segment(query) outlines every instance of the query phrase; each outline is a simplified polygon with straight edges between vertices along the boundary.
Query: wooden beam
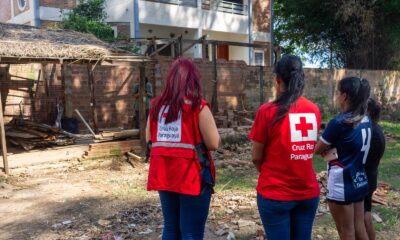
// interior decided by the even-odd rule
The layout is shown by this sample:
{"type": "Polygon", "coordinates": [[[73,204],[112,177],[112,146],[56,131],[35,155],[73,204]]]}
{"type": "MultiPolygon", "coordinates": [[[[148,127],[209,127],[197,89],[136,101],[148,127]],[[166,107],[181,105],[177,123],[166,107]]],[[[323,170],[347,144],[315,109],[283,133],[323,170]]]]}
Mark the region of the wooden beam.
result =
{"type": "Polygon", "coordinates": [[[0,128],[1,146],[3,158],[3,165],[4,171],[7,175],[9,174],[9,170],[7,154],[7,149],[6,142],[4,125],[3,112],[2,102],[1,91],[0,92],[0,128]]]}
{"type": "Polygon", "coordinates": [[[94,79],[92,66],[91,64],[87,64],[88,78],[90,94],[90,106],[92,111],[92,115],[94,127],[94,131],[97,135],[99,133],[98,126],[98,120],[96,108],[95,89],[94,83],[94,79]]]}
{"type": "MultiPolygon", "coordinates": [[[[143,62],[139,67],[139,96],[139,114],[140,120],[139,124],[140,132],[140,141],[142,149],[146,149],[146,127],[147,123],[146,118],[147,118],[146,113],[146,92],[145,71],[145,65],[143,62]]],[[[142,155],[144,156],[145,152],[146,151],[142,151],[142,155]]]]}
{"type": "Polygon", "coordinates": [[[212,44],[212,55],[213,73],[213,92],[211,101],[212,113],[215,114],[218,112],[218,83],[217,64],[217,46],[216,44],[212,44]]]}
{"type": "Polygon", "coordinates": [[[70,118],[73,116],[72,99],[72,82],[70,74],[69,73],[67,77],[66,74],[68,66],[65,64],[61,64],[61,79],[63,84],[64,96],[64,112],[66,117],[70,118]]]}

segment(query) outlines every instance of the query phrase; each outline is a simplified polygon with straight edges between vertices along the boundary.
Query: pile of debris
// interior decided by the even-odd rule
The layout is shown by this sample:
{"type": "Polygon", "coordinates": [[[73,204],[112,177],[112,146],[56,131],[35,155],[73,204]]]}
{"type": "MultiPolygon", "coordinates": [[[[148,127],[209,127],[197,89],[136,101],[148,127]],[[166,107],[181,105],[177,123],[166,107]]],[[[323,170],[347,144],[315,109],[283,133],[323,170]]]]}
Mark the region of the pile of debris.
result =
{"type": "Polygon", "coordinates": [[[74,135],[67,132],[59,128],[52,127],[48,125],[34,122],[33,121],[20,118],[14,119],[6,126],[5,130],[8,141],[14,145],[23,147],[26,150],[30,150],[34,148],[41,147],[41,148],[55,146],[61,146],[70,145],[75,143],[75,139],[74,135]]]}

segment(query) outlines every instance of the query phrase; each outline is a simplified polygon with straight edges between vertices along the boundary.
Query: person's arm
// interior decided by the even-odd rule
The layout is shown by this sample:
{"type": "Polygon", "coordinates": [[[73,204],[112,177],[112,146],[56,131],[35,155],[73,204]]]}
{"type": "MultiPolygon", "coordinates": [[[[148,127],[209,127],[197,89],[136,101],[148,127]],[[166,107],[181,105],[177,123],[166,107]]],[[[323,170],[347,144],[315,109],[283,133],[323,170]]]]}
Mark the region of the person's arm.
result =
{"type": "Polygon", "coordinates": [[[256,142],[253,141],[252,152],[252,161],[257,170],[260,172],[261,168],[261,167],[263,160],[264,144],[256,142]]]}
{"type": "Polygon", "coordinates": [[[336,142],[340,137],[340,135],[342,127],[341,123],[333,119],[328,124],[326,128],[320,137],[320,138],[315,147],[314,153],[323,156],[325,156],[327,151],[331,148],[332,143],[336,142]]]}
{"type": "Polygon", "coordinates": [[[202,139],[208,150],[213,151],[218,149],[220,145],[221,140],[213,117],[211,112],[208,106],[204,106],[199,115],[199,126],[202,139]]]}
{"type": "Polygon", "coordinates": [[[315,154],[317,154],[323,156],[325,155],[326,151],[329,147],[330,145],[327,144],[320,140],[319,140],[316,145],[315,148],[315,152],[314,150],[315,154]]]}
{"type": "Polygon", "coordinates": [[[147,120],[146,131],[146,143],[147,143],[151,140],[150,125],[150,118],[149,116],[147,120]]]}

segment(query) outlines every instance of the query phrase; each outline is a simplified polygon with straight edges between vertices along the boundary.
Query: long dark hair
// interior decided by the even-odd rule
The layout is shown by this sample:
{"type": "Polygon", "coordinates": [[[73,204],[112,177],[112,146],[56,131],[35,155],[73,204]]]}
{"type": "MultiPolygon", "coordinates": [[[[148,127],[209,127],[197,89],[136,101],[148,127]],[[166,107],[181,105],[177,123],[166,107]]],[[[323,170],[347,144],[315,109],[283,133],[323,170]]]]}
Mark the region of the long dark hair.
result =
{"type": "Polygon", "coordinates": [[[361,121],[363,117],[367,114],[367,104],[370,94],[370,87],[369,83],[366,79],[355,77],[346,77],[340,81],[339,80],[338,89],[341,93],[346,93],[348,100],[350,106],[345,113],[350,113],[345,118],[345,122],[349,123],[356,124],[361,121]]]}
{"type": "Polygon", "coordinates": [[[368,101],[368,114],[373,122],[376,123],[378,123],[380,119],[381,115],[381,107],[379,103],[374,99],[373,98],[369,98],[368,101]]]}
{"type": "Polygon", "coordinates": [[[302,61],[299,57],[292,55],[285,55],[279,61],[275,67],[275,72],[282,80],[286,88],[286,90],[278,95],[278,98],[274,101],[274,105],[278,107],[277,115],[273,123],[274,124],[280,121],[288,112],[292,104],[303,94],[305,83],[305,77],[302,65],[302,61]]]}
{"type": "Polygon", "coordinates": [[[186,96],[191,102],[191,108],[193,111],[199,108],[202,100],[202,93],[200,81],[200,75],[198,70],[194,63],[190,59],[184,58],[179,58],[173,62],[169,70],[166,80],[166,85],[160,97],[156,99],[151,110],[152,118],[153,122],[158,120],[158,115],[161,109],[165,110],[164,106],[168,106],[169,108],[166,118],[166,124],[175,121],[178,117],[180,111],[182,110],[185,98],[186,96]]]}

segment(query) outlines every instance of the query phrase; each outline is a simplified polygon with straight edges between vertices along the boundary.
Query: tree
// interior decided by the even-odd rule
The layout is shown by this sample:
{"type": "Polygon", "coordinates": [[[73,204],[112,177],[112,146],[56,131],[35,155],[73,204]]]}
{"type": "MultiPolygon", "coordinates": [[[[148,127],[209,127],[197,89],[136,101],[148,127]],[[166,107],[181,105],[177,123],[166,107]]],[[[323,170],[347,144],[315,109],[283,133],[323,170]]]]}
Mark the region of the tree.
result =
{"type": "Polygon", "coordinates": [[[91,33],[100,39],[107,41],[113,41],[114,37],[113,30],[110,25],[104,22],[107,15],[105,11],[105,0],[84,0],[79,2],[79,3],[71,12],[67,13],[63,13],[64,18],[63,21],[63,28],[87,33],[91,33]]]}
{"type": "Polygon", "coordinates": [[[276,43],[284,47],[284,52],[302,55],[328,66],[339,67],[369,69],[389,69],[400,68],[400,49],[398,48],[400,39],[400,1],[396,0],[326,0],[322,1],[316,0],[276,0],[274,4],[275,19],[274,32],[276,43]]]}

